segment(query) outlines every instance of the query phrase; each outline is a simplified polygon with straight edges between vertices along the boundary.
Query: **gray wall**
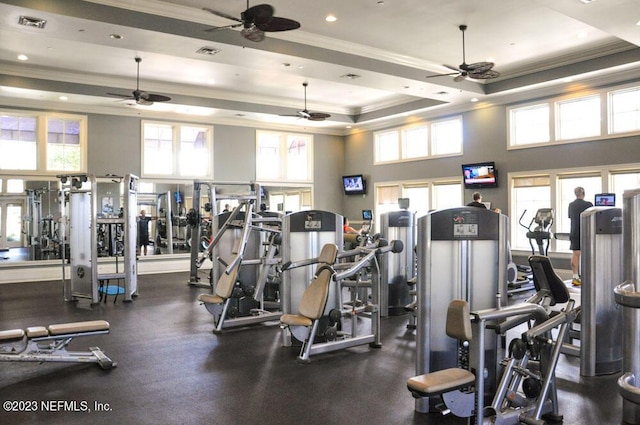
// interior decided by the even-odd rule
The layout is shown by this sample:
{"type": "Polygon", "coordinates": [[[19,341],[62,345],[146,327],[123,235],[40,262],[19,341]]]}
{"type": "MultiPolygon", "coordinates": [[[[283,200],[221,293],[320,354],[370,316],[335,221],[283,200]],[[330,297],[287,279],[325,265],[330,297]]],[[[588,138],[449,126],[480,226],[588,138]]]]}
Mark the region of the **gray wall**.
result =
{"type": "MultiPolygon", "coordinates": [[[[456,157],[424,160],[373,166],[373,132],[364,132],[347,136],[345,143],[345,174],[363,173],[367,177],[369,189],[365,197],[346,197],[344,211],[348,218],[356,220],[361,214],[361,209],[370,209],[374,207],[373,183],[380,182],[457,176],[461,176],[461,164],[466,163],[486,161],[495,161],[499,176],[499,188],[482,189],[483,200],[492,202],[492,207],[500,208],[504,214],[508,214],[508,172],[515,172],[632,163],[640,161],[640,136],[614,138],[606,140],[513,150],[507,151],[507,113],[506,106],[494,106],[463,113],[464,155],[456,157]]],[[[465,190],[465,203],[471,200],[471,190],[465,190]]]]}

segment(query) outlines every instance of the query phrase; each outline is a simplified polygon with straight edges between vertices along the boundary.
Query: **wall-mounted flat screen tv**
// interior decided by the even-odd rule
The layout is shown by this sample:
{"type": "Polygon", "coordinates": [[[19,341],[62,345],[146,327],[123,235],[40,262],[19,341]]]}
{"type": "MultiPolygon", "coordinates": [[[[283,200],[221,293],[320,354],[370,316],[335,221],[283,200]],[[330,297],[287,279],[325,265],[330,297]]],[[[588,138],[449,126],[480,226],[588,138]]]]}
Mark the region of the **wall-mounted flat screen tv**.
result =
{"type": "Polygon", "coordinates": [[[366,193],[366,182],[362,174],[358,174],[356,175],[348,175],[342,177],[344,192],[347,195],[360,195],[366,193]]]}
{"type": "Polygon", "coordinates": [[[495,167],[495,163],[491,161],[492,162],[487,162],[468,164],[462,164],[462,170],[465,188],[467,189],[494,188],[498,186],[497,171],[495,167]]]}

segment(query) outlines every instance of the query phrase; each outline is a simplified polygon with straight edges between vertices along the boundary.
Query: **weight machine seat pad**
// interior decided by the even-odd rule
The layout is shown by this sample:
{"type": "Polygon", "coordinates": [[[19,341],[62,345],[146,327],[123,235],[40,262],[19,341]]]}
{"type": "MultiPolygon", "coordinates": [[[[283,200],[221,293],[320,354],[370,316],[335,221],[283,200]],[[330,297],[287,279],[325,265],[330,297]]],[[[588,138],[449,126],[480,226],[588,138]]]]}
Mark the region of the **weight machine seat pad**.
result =
{"type": "Polygon", "coordinates": [[[280,317],[280,323],[285,325],[292,326],[305,326],[310,327],[313,323],[313,321],[307,317],[301,315],[289,314],[285,314],[280,317]]]}
{"type": "Polygon", "coordinates": [[[471,372],[465,369],[457,368],[450,368],[413,377],[408,379],[407,386],[410,391],[424,397],[432,396],[456,390],[470,385],[475,382],[475,375],[471,372]]]}
{"type": "Polygon", "coordinates": [[[55,336],[69,334],[89,332],[104,331],[109,330],[110,326],[109,322],[102,320],[93,320],[95,321],[90,321],[66,323],[50,325],[48,329],[50,335],[55,336]]]}
{"type": "Polygon", "coordinates": [[[49,333],[46,327],[42,326],[37,326],[33,327],[29,327],[26,329],[26,333],[28,338],[45,337],[49,335],[49,333]]]}
{"type": "Polygon", "coordinates": [[[0,331],[0,342],[3,341],[8,341],[21,339],[24,337],[25,333],[22,329],[11,329],[13,330],[8,330],[0,331]]]}
{"type": "Polygon", "coordinates": [[[222,304],[226,301],[223,298],[217,295],[209,294],[200,294],[198,297],[198,301],[202,302],[206,304],[222,304]]]}

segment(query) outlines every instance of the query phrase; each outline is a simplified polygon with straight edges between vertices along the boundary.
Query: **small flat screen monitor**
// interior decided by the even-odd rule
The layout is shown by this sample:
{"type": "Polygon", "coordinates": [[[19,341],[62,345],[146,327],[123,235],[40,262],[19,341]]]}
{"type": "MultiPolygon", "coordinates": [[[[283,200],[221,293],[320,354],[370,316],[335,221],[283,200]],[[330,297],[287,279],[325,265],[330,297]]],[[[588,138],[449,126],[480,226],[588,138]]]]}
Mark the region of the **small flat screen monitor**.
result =
{"type": "Polygon", "coordinates": [[[599,194],[596,194],[595,197],[595,203],[594,201],[595,206],[615,206],[615,201],[616,196],[615,193],[603,193],[599,194]]]}
{"type": "Polygon", "coordinates": [[[177,191],[173,193],[175,194],[174,195],[176,204],[182,204],[183,202],[182,193],[177,191]]]}
{"type": "Polygon", "coordinates": [[[362,174],[356,175],[342,176],[344,192],[347,195],[360,195],[366,193],[366,183],[362,174]]]}
{"type": "Polygon", "coordinates": [[[462,166],[462,170],[465,188],[468,189],[491,188],[497,187],[497,173],[494,162],[482,162],[484,163],[464,164],[462,166]]]}
{"type": "Polygon", "coordinates": [[[365,221],[370,221],[373,219],[373,215],[372,210],[362,210],[362,220],[365,221]]]}

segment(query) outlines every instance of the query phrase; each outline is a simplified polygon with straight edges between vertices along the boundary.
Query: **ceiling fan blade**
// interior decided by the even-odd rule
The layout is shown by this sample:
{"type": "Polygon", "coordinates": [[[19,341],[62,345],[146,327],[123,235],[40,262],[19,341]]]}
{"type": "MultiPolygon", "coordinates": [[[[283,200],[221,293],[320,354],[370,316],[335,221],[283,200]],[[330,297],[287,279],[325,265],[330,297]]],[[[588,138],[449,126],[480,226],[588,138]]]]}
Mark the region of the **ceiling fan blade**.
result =
{"type": "Polygon", "coordinates": [[[330,117],[331,115],[326,113],[316,112],[310,112],[309,115],[308,120],[313,121],[322,121],[330,117]]]}
{"type": "Polygon", "coordinates": [[[461,74],[460,70],[455,72],[443,74],[434,74],[426,76],[425,78],[431,78],[447,76],[455,75],[459,75],[461,74]]]}
{"type": "Polygon", "coordinates": [[[268,22],[264,24],[260,24],[256,23],[256,26],[263,31],[268,32],[272,32],[287,31],[297,29],[301,27],[300,23],[294,20],[286,18],[276,17],[272,17],[268,22]]]}
{"type": "Polygon", "coordinates": [[[121,94],[117,93],[107,93],[107,95],[111,96],[120,97],[124,99],[134,99],[134,96],[130,95],[121,94]]]}
{"type": "Polygon", "coordinates": [[[215,15],[221,17],[239,22],[242,22],[242,20],[238,18],[225,13],[221,12],[208,8],[204,7],[206,8],[202,8],[202,10],[206,11],[215,15]]]}
{"type": "Polygon", "coordinates": [[[485,72],[491,70],[495,64],[491,62],[475,62],[477,63],[468,64],[466,70],[470,72],[479,73],[485,72]]]}
{"type": "Polygon", "coordinates": [[[458,75],[459,76],[454,77],[454,81],[456,82],[460,82],[465,80],[469,73],[463,72],[458,75]]]}
{"type": "Polygon", "coordinates": [[[249,8],[241,13],[242,19],[246,26],[252,24],[259,25],[263,25],[268,23],[273,17],[274,12],[274,8],[270,5],[266,4],[261,4],[249,8]]]}
{"type": "Polygon", "coordinates": [[[140,96],[140,97],[145,100],[152,102],[164,102],[169,101],[172,99],[170,97],[163,95],[157,94],[145,93],[140,96]]]}
{"type": "Polygon", "coordinates": [[[470,77],[468,78],[479,79],[489,79],[498,78],[500,75],[500,73],[494,70],[488,70],[486,71],[481,73],[475,72],[470,72],[468,76],[470,77]]]}
{"type": "Polygon", "coordinates": [[[244,24],[238,23],[240,24],[235,24],[219,27],[214,27],[208,28],[203,31],[207,32],[212,32],[220,30],[236,28],[241,26],[244,24]]]}

